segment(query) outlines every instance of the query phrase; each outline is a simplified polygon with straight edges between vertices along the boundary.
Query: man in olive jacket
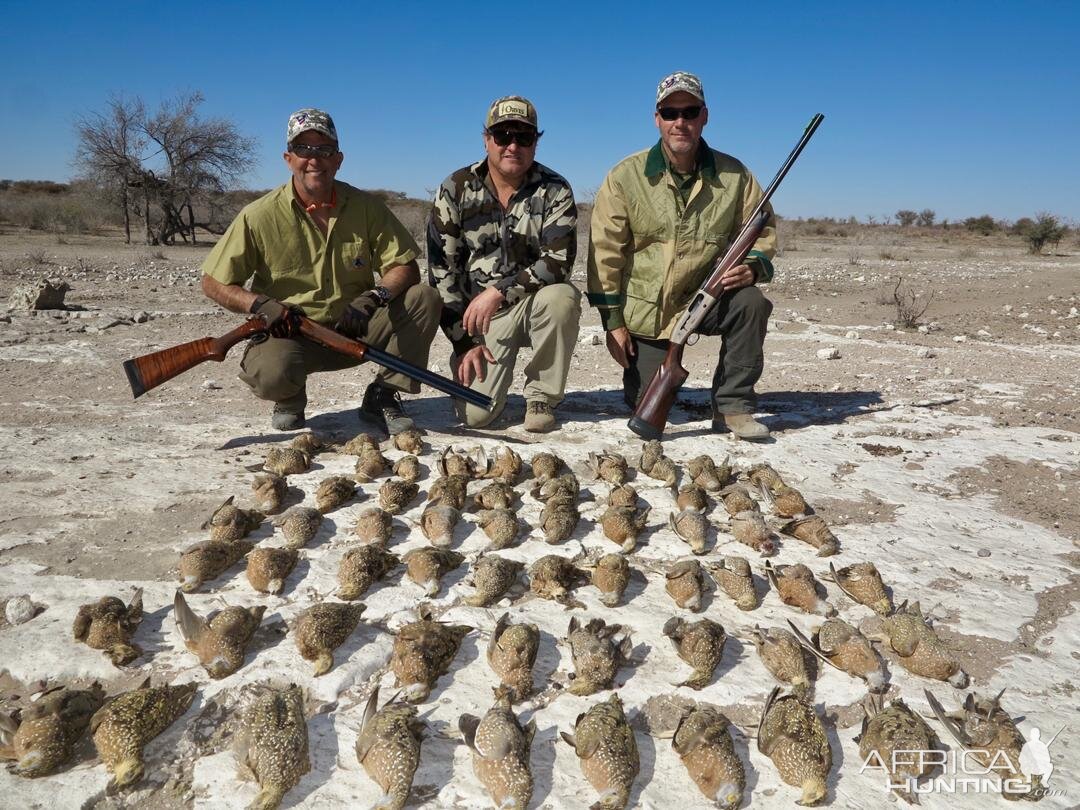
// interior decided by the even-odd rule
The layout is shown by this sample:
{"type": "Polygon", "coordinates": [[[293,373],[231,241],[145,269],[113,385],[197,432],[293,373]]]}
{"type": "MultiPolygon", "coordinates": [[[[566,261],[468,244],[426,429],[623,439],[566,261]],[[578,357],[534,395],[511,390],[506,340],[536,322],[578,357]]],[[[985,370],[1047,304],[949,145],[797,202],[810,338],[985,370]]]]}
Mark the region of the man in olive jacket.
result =
{"type": "MultiPolygon", "coordinates": [[[[694,295],[761,198],[762,190],[750,171],[735,158],[710,148],[701,136],[709,116],[700,79],[689,73],[677,72],[665,78],[658,86],[654,118],[661,137],[657,145],[624,159],[610,171],[596,197],[591,220],[591,241],[588,259],[588,301],[598,309],[612,357],[623,367],[624,398],[632,410],[664,357],[672,329],[694,295]]],[[[722,281],[724,293],[698,331],[723,337],[712,385],[713,428],[749,440],[767,439],[769,430],[752,417],[756,407],[755,385],[763,372],[763,346],[772,305],[755,284],[772,280],[775,249],[775,222],[769,205],[770,220],[743,264],[729,270],[722,281]]]]}

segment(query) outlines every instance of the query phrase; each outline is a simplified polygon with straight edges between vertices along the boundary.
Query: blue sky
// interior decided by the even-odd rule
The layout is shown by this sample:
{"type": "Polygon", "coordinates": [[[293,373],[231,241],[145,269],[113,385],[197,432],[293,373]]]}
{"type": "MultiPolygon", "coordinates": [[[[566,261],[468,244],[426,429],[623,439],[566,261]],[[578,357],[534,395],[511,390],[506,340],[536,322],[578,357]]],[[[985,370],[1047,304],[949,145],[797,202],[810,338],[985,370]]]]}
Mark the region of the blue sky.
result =
{"type": "Polygon", "coordinates": [[[814,112],[827,118],[773,201],[784,216],[879,216],[904,208],[930,208],[951,220],[986,213],[1010,220],[1045,210],[1080,221],[1080,2],[818,3],[486,3],[480,6],[449,3],[343,4],[308,2],[217,3],[6,2],[0,35],[0,178],[66,180],[72,176],[73,120],[102,106],[111,94],[139,95],[151,106],[182,91],[201,90],[204,116],[228,116],[258,142],[258,164],[244,185],[266,189],[286,179],[281,156],[286,116],[297,107],[319,106],[334,114],[346,158],[339,177],[360,187],[397,189],[422,197],[454,169],[480,157],[482,116],[493,97],[517,92],[534,100],[545,132],[537,158],[569,178],[580,197],[594,191],[614,162],[656,140],[652,112],[656,81],[676,68],[696,72],[703,80],[711,116],[705,135],[713,147],[736,155],[767,184],[814,112]]]}

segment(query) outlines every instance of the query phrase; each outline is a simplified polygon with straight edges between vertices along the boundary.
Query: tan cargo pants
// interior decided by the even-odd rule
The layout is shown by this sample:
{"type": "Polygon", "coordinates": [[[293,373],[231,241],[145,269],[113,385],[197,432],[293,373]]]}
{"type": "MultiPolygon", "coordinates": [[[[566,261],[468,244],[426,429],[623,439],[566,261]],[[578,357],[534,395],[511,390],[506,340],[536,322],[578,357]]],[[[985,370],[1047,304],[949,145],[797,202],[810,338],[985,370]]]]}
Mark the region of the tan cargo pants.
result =
{"type": "MultiPolygon", "coordinates": [[[[301,413],[306,405],[306,377],[312,373],[340,370],[358,365],[359,361],[303,338],[281,339],[270,337],[261,342],[249,344],[242,358],[239,378],[249,386],[257,397],[274,402],[287,411],[301,413]]],[[[421,368],[426,368],[431,344],[439,324],[441,298],[432,287],[417,284],[386,306],[376,310],[368,324],[363,340],[372,346],[383,350],[421,368]]],[[[401,392],[418,393],[421,385],[409,377],[380,367],[375,379],[387,387],[401,392]]]]}
{"type": "MultiPolygon", "coordinates": [[[[543,401],[555,408],[563,399],[568,372],[578,334],[581,309],[581,294],[573,285],[566,283],[550,284],[495,315],[485,336],[485,344],[495,358],[495,362],[487,364],[484,381],[474,380],[470,389],[489,395],[494,403],[491,411],[454,400],[460,417],[469,427],[483,427],[495,420],[504,409],[519,350],[523,347],[533,348],[533,357],[524,370],[525,378],[523,393],[526,401],[543,401]]],[[[455,357],[450,361],[456,370],[455,357]]]]}

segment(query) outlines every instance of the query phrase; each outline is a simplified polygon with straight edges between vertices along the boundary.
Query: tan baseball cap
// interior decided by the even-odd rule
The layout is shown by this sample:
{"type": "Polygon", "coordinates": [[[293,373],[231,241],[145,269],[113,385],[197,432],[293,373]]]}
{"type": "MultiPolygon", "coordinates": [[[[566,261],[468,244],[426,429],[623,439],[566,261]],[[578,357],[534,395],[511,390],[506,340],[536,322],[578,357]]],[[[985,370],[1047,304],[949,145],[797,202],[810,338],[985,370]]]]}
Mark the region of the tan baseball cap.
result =
{"type": "Polygon", "coordinates": [[[656,103],[658,107],[664,99],[677,92],[686,92],[698,99],[704,104],[705,100],[704,93],[701,81],[696,75],[682,71],[677,71],[664,78],[657,87],[656,103]]]}
{"type": "Polygon", "coordinates": [[[538,119],[535,107],[525,98],[518,96],[507,96],[495,100],[491,105],[487,114],[485,125],[488,129],[499,124],[509,122],[522,122],[538,130],[538,119]]]}
{"type": "Polygon", "coordinates": [[[335,125],[329,113],[315,108],[305,108],[293,113],[289,118],[287,129],[287,143],[291,144],[301,134],[308,131],[315,131],[325,135],[337,143],[338,139],[335,125]]]}

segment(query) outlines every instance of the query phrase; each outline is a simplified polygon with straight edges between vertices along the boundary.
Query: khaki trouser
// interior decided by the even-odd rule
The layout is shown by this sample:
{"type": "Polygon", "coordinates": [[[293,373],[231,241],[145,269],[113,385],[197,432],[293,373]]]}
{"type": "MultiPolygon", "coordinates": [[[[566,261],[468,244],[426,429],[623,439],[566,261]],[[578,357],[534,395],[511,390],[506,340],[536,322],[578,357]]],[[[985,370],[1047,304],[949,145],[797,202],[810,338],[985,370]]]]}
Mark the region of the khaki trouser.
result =
{"type": "MultiPolygon", "coordinates": [[[[357,360],[300,337],[283,339],[269,337],[263,341],[250,343],[242,358],[239,378],[249,386],[258,398],[275,402],[284,410],[297,413],[303,412],[306,402],[306,377],[311,373],[340,370],[358,365],[357,360]]],[[[362,341],[422,368],[427,368],[430,346],[438,327],[442,301],[434,289],[425,285],[414,285],[387,306],[374,311],[362,341]]],[[[419,383],[404,375],[379,367],[375,379],[387,388],[416,394],[420,389],[419,383]]]]}
{"type": "Polygon", "coordinates": [[[581,308],[581,294],[572,284],[558,283],[546,286],[495,315],[485,336],[485,344],[495,357],[495,363],[486,364],[484,381],[474,380],[470,389],[489,395],[494,403],[491,411],[454,400],[460,417],[469,427],[483,427],[498,417],[505,406],[518,352],[524,345],[533,348],[533,357],[525,369],[525,381],[523,392],[526,401],[543,401],[555,408],[563,399],[568,372],[578,333],[581,308]]]}

